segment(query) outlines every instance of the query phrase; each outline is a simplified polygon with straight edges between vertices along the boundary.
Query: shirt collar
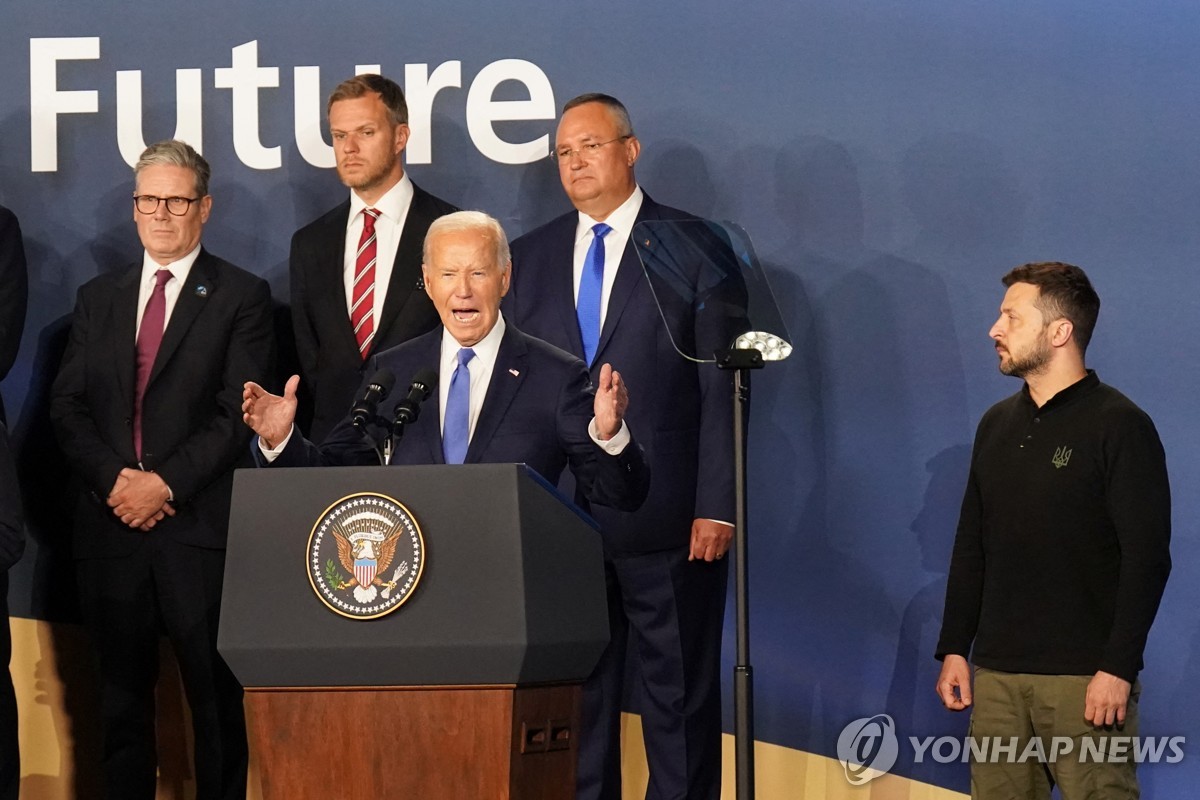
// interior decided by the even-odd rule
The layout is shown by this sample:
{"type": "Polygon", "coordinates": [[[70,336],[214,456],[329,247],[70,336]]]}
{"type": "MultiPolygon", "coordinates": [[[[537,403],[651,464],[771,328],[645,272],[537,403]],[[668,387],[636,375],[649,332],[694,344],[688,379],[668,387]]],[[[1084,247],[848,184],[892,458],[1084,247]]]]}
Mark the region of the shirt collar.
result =
{"type": "Polygon", "coordinates": [[[175,279],[182,284],[187,278],[194,263],[198,257],[202,245],[198,244],[195,248],[181,258],[166,265],[160,265],[152,258],[148,252],[144,252],[141,279],[143,283],[149,282],[158,270],[165,269],[170,271],[175,279]]]}
{"type": "MultiPolygon", "coordinates": [[[[640,209],[644,195],[640,187],[635,185],[634,192],[603,221],[611,227],[614,233],[622,239],[628,239],[640,209]]],[[[598,221],[583,212],[579,212],[575,241],[577,245],[585,237],[592,234],[592,228],[598,221]]]]}
{"type": "MultiPolygon", "coordinates": [[[[476,356],[482,363],[493,364],[497,357],[500,344],[506,328],[506,324],[502,314],[498,314],[496,323],[484,338],[471,347],[476,356]]],[[[441,345],[441,364],[450,365],[456,360],[458,352],[463,346],[443,327],[443,333],[441,345]]]]}
{"type": "Polygon", "coordinates": [[[1076,398],[1087,394],[1100,384],[1096,371],[1088,368],[1084,377],[1058,392],[1039,408],[1031,397],[1027,383],[1022,386],[1022,398],[1039,413],[1044,413],[1066,404],[1076,398]]]}
{"type": "MultiPolygon", "coordinates": [[[[394,223],[398,224],[410,203],[414,193],[413,185],[407,173],[404,173],[396,184],[392,187],[374,204],[370,207],[379,211],[381,215],[394,223]]],[[[350,211],[347,224],[349,226],[367,206],[355,191],[350,191],[350,211]]]]}

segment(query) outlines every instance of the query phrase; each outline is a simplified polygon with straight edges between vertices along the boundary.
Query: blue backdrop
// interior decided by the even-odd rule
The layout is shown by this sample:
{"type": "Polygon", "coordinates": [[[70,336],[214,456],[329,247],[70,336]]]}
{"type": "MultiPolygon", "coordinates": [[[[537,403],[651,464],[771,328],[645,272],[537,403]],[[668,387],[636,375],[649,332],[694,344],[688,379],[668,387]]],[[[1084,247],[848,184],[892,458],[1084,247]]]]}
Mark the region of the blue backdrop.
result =
{"type": "MultiPolygon", "coordinates": [[[[797,347],[791,360],[756,377],[751,436],[753,635],[759,739],[833,756],[838,733],[853,718],[890,712],[902,737],[965,733],[966,718],[942,711],[932,691],[938,665],[933,659],[949,553],[975,422],[989,405],[1019,387],[998,374],[987,332],[996,315],[1004,271],[1027,260],[1068,260],[1088,270],[1104,302],[1089,364],[1152,414],[1167,449],[1175,497],[1175,569],[1147,651],[1142,734],[1200,737],[1197,496],[1200,426],[1187,420],[1186,399],[1200,394],[1196,365],[1200,168],[1195,140],[1200,84],[1200,6],[1179,0],[1141,2],[909,0],[647,4],[441,3],[434,9],[394,3],[159,3],[149,8],[73,2],[7,5],[0,18],[0,198],[21,217],[31,268],[31,305],[19,362],[2,389],[21,451],[33,542],[14,574],[13,613],[48,620],[75,619],[60,508],[61,467],[44,419],[44,401],[77,285],[139,253],[129,207],[130,175],[121,150],[175,134],[177,120],[213,164],[214,217],[205,236],[210,250],[267,277],[285,299],[289,234],[344,197],[315,137],[324,94],[359,65],[377,65],[418,99],[409,172],[420,185],[461,206],[488,210],[515,236],[567,208],[552,163],[528,160],[563,101],[583,91],[604,90],[626,101],[644,148],[637,175],[656,200],[745,225],[769,273],[797,347]]],[[[1143,768],[1145,797],[1188,797],[1200,778],[1200,757],[1189,740],[1183,763],[1143,768]]],[[[958,790],[967,788],[962,765],[914,764],[904,746],[897,772],[958,790]]]]}

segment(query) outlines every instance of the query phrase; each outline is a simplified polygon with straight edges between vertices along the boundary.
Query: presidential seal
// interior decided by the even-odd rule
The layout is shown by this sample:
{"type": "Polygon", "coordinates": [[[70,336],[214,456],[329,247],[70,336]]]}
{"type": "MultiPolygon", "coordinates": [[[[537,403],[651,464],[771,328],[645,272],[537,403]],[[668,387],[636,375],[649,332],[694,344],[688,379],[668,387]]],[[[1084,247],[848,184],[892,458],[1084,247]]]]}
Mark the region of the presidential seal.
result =
{"type": "Polygon", "coordinates": [[[391,613],[407,601],[419,582],[424,567],[424,542],[415,519],[404,505],[392,498],[374,493],[361,493],[342,498],[332,505],[318,518],[309,537],[307,553],[308,577],[315,593],[328,608],[338,614],[354,619],[372,619],[391,613]]]}

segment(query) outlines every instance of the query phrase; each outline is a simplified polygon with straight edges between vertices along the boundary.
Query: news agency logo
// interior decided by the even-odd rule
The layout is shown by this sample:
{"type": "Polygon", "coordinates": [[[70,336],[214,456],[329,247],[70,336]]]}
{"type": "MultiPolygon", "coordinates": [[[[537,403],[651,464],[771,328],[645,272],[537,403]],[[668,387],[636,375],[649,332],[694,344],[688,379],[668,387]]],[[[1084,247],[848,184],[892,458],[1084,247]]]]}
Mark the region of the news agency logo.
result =
{"type": "Polygon", "coordinates": [[[837,743],[837,752],[848,782],[852,785],[864,785],[875,778],[885,774],[894,766],[899,749],[894,720],[886,713],[854,720],[842,730],[837,743]]]}
{"type": "MultiPolygon", "coordinates": [[[[906,737],[915,764],[931,761],[941,764],[956,763],[1021,763],[1034,762],[1045,764],[1074,759],[1081,763],[1179,763],[1184,759],[1185,736],[1140,737],[1111,735],[1076,739],[1069,737],[1052,737],[1047,741],[1042,738],[947,736],[906,737]]],[[[838,739],[837,753],[849,784],[859,786],[888,773],[895,764],[900,750],[894,720],[887,713],[856,719],[844,727],[838,739]]]]}

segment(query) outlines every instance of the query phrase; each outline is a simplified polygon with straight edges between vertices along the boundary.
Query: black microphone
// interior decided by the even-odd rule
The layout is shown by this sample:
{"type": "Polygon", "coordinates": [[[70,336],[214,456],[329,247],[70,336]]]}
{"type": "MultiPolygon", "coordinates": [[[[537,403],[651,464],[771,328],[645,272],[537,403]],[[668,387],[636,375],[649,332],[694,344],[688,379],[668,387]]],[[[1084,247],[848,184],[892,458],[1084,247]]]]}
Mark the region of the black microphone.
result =
{"type": "Polygon", "coordinates": [[[428,398],[437,385],[438,381],[438,374],[435,370],[427,368],[419,371],[414,377],[406,397],[397,403],[394,411],[396,425],[410,424],[416,421],[419,415],[421,403],[428,398]]]}
{"type": "Polygon", "coordinates": [[[387,398],[395,384],[395,375],[389,370],[381,368],[371,379],[362,399],[358,401],[352,409],[351,413],[353,424],[357,429],[361,430],[375,417],[378,403],[387,398]]]}

